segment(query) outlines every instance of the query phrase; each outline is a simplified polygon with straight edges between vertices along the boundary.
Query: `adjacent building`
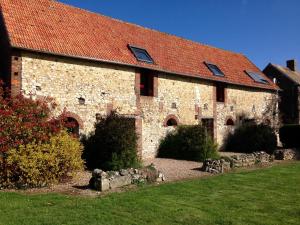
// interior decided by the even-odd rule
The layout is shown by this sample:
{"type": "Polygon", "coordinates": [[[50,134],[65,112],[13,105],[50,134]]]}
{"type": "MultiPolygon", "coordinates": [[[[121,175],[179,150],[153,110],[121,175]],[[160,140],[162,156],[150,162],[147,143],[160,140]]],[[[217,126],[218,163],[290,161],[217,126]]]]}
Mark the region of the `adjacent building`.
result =
{"type": "Polygon", "coordinates": [[[161,138],[174,126],[181,124],[203,124],[218,143],[222,144],[224,136],[234,124],[246,117],[258,121],[273,122],[273,114],[270,109],[276,98],[278,87],[267,77],[244,55],[206,45],[101,15],[51,0],[0,0],[0,52],[1,76],[10,87],[13,94],[22,93],[36,97],[51,96],[58,105],[54,115],[65,111],[71,120],[77,121],[81,133],[92,132],[97,118],[116,110],[121,114],[135,118],[137,131],[139,135],[139,154],[143,159],[154,157],[161,138]]]}
{"type": "Polygon", "coordinates": [[[281,89],[280,94],[280,100],[279,104],[280,118],[284,124],[299,124],[300,120],[300,71],[297,71],[297,65],[296,60],[289,60],[286,62],[286,66],[282,66],[270,63],[266,67],[263,71],[270,79],[274,80],[281,89]]]}

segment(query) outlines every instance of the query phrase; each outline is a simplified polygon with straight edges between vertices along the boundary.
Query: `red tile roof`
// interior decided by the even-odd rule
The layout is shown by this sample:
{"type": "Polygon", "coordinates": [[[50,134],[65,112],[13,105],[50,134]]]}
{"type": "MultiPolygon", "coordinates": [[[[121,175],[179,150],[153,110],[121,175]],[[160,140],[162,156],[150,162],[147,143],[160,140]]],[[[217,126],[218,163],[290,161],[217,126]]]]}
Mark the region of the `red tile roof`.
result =
{"type": "Polygon", "coordinates": [[[277,87],[252,63],[243,55],[205,45],[171,35],[135,25],[77,8],[52,0],[0,0],[1,9],[10,41],[12,47],[44,52],[61,55],[86,58],[95,60],[112,62],[164,71],[177,74],[196,77],[213,80],[219,80],[225,82],[268,89],[276,89],[277,87]],[[155,62],[155,66],[142,62],[138,62],[134,56],[128,48],[128,44],[141,47],[147,50],[155,62]],[[270,85],[260,84],[253,81],[249,76],[245,74],[245,70],[256,72],[262,74],[266,79],[270,81],[270,85]],[[205,66],[204,60],[215,64],[226,74],[224,78],[214,76],[210,70],[205,66]]]}

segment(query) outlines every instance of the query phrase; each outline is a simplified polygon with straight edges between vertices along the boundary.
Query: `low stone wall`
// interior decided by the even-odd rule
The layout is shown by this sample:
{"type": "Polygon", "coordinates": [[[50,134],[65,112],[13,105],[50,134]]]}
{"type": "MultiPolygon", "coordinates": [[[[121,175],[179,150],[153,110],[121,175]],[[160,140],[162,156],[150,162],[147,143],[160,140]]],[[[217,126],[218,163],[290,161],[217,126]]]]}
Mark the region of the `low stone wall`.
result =
{"type": "Polygon", "coordinates": [[[236,155],[229,157],[224,157],[219,160],[208,159],[204,161],[203,165],[201,169],[203,171],[211,173],[223,173],[235,168],[247,167],[259,164],[268,163],[273,161],[275,157],[264,152],[255,152],[251,154],[248,154],[236,155]]]}
{"type": "Polygon", "coordinates": [[[275,159],[278,160],[295,160],[300,158],[299,153],[296,149],[279,149],[274,152],[275,159]]]}
{"type": "Polygon", "coordinates": [[[132,184],[150,183],[166,181],[164,175],[155,168],[154,165],[150,165],[141,169],[132,169],[134,168],[119,170],[121,171],[108,171],[106,172],[99,169],[95,169],[92,173],[92,177],[90,180],[90,187],[98,191],[106,191],[112,189],[118,188],[132,184]]]}

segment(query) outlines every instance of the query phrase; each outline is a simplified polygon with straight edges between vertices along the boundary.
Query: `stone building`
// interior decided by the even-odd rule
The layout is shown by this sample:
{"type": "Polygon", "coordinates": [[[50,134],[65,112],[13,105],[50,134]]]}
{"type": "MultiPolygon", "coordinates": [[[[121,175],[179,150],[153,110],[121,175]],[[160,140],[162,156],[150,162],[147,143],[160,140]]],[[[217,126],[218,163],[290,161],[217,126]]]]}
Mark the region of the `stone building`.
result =
{"type": "Polygon", "coordinates": [[[136,126],[139,137],[139,152],[142,158],[154,157],[160,140],[172,126],[180,124],[203,124],[219,144],[222,144],[223,138],[227,131],[245,115],[251,119],[272,121],[272,113],[270,113],[270,105],[276,97],[277,86],[268,78],[244,55],[198,43],[168,34],[145,28],[74,7],[51,0],[0,0],[1,10],[1,33],[0,38],[1,64],[1,76],[11,88],[12,94],[22,93],[36,97],[47,96],[53,97],[58,105],[56,114],[66,111],[70,119],[77,120],[81,134],[91,132],[97,117],[110,113],[113,109],[122,114],[136,118],[136,126]]]}
{"type": "Polygon", "coordinates": [[[281,101],[279,103],[280,118],[284,124],[300,124],[300,71],[297,71],[297,65],[296,60],[288,60],[286,63],[286,67],[270,63],[266,67],[263,71],[270,79],[274,80],[281,89],[280,93],[280,97],[281,101]]]}

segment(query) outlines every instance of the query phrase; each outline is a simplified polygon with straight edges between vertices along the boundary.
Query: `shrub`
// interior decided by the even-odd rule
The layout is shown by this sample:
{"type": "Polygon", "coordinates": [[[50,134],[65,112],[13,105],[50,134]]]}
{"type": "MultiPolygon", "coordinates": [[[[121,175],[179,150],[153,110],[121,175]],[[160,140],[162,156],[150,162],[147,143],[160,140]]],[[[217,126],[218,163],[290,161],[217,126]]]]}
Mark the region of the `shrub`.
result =
{"type": "Polygon", "coordinates": [[[280,138],[281,143],[282,141],[283,146],[289,148],[296,147],[300,147],[300,125],[284,125],[284,126],[280,128],[279,132],[280,138]]]}
{"type": "Polygon", "coordinates": [[[236,128],[233,132],[228,134],[224,141],[223,149],[226,151],[240,152],[247,153],[251,153],[257,151],[264,151],[270,154],[273,153],[277,146],[277,138],[275,133],[273,129],[268,125],[251,123],[245,123],[247,124],[242,124],[236,128]]]}
{"type": "Polygon", "coordinates": [[[85,147],[83,157],[86,161],[87,167],[92,169],[96,168],[100,168],[104,170],[118,170],[123,168],[138,167],[139,165],[139,160],[137,154],[137,136],[135,126],[135,118],[128,118],[117,114],[116,112],[112,112],[109,116],[101,118],[99,122],[95,126],[95,132],[88,137],[82,139],[85,147]]]}
{"type": "Polygon", "coordinates": [[[218,156],[217,150],[217,146],[212,139],[207,133],[205,128],[200,125],[196,125],[192,126],[179,126],[173,131],[167,134],[165,138],[161,141],[158,152],[158,157],[180,159],[198,161],[203,161],[208,158],[217,158],[218,156]]]}
{"type": "Polygon", "coordinates": [[[20,145],[16,148],[8,150],[4,155],[6,156],[2,160],[0,174],[0,186],[9,187],[37,187],[44,186],[61,181],[66,178],[71,177],[74,171],[83,169],[83,161],[81,158],[82,150],[83,148],[78,140],[68,135],[67,132],[62,132],[49,138],[49,143],[40,143],[34,142],[24,145],[20,145]]]}
{"type": "MultiPolygon", "coordinates": [[[[26,98],[21,95],[10,97],[0,86],[0,152],[5,152],[10,149],[16,148],[20,145],[25,145],[31,143],[35,140],[38,140],[43,143],[47,142],[52,135],[60,132],[64,126],[64,116],[57,118],[50,118],[50,111],[55,108],[55,103],[49,98],[45,98],[42,100],[35,101],[31,98],[26,98]]],[[[1,87],[1,80],[0,85],[1,87]]]]}

